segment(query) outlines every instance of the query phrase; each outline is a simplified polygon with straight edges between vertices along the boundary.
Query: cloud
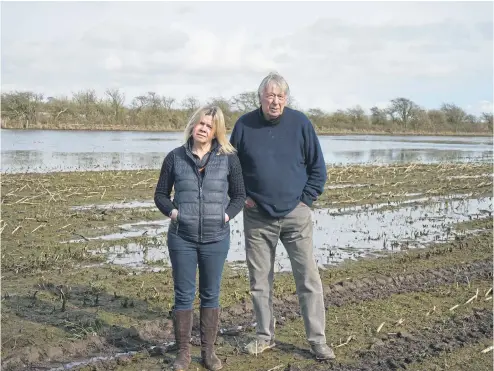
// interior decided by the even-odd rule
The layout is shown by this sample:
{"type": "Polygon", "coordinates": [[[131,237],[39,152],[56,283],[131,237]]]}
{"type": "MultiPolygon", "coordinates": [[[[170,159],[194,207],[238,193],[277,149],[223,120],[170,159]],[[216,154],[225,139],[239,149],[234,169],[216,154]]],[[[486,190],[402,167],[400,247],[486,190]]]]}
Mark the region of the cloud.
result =
{"type": "Polygon", "coordinates": [[[341,72],[353,67],[352,74],[384,74],[390,77],[397,75],[410,79],[420,76],[436,77],[441,74],[450,75],[465,67],[474,67],[481,63],[483,67],[492,66],[492,57],[482,60],[471,60],[472,55],[485,57],[487,52],[492,46],[491,40],[482,36],[478,29],[458,22],[445,22],[416,26],[380,26],[351,24],[337,19],[320,19],[309,27],[286,37],[273,40],[272,45],[282,45],[293,58],[288,61],[305,63],[307,57],[315,61],[325,59],[328,67],[323,69],[328,73],[341,76],[341,72]]]}
{"type": "Polygon", "coordinates": [[[479,111],[481,101],[492,102],[493,59],[491,3],[356,2],[286,3],[273,2],[199,3],[182,5],[161,2],[127,3],[90,3],[33,3],[26,13],[27,3],[2,3],[2,88],[40,89],[48,95],[68,94],[72,91],[91,88],[99,92],[111,87],[119,87],[130,97],[152,91],[181,99],[187,95],[195,95],[203,101],[214,96],[229,97],[240,92],[255,90],[265,74],[273,69],[281,72],[288,80],[294,97],[302,108],[344,109],[359,104],[366,109],[399,96],[407,97],[426,107],[438,107],[443,100],[479,111]],[[276,15],[271,22],[265,15],[276,15]],[[28,32],[33,27],[37,32],[28,32]]]}
{"type": "Polygon", "coordinates": [[[485,101],[480,101],[478,104],[479,107],[479,111],[489,113],[493,113],[493,102],[485,101]]]}
{"type": "Polygon", "coordinates": [[[120,69],[122,66],[122,62],[120,58],[116,56],[112,55],[105,59],[105,66],[108,71],[111,71],[120,69]]]}
{"type": "MultiPolygon", "coordinates": [[[[481,73],[487,81],[492,81],[492,38],[486,31],[488,23],[468,24],[459,20],[445,20],[417,25],[408,25],[400,26],[393,24],[358,24],[339,19],[326,18],[317,20],[311,25],[292,33],[287,37],[279,37],[271,41],[271,45],[280,47],[283,51],[277,60],[293,76],[298,85],[303,84],[302,80],[309,81],[317,80],[326,82],[313,89],[306,88],[307,94],[313,94],[312,104],[328,107],[327,96],[336,97],[332,109],[351,105],[360,104],[368,108],[380,101],[410,94],[410,98],[420,98],[410,86],[421,84],[422,88],[446,90],[481,73]],[[306,66],[318,66],[307,70],[305,74],[295,72],[305,70],[306,66]]],[[[310,100],[305,100],[304,104],[310,104],[310,100]]]]}
{"type": "Polygon", "coordinates": [[[182,48],[188,38],[186,33],[178,31],[168,27],[140,26],[117,23],[113,24],[101,23],[85,32],[81,40],[84,45],[94,48],[126,50],[144,52],[148,52],[152,50],[171,51],[182,48]]]}

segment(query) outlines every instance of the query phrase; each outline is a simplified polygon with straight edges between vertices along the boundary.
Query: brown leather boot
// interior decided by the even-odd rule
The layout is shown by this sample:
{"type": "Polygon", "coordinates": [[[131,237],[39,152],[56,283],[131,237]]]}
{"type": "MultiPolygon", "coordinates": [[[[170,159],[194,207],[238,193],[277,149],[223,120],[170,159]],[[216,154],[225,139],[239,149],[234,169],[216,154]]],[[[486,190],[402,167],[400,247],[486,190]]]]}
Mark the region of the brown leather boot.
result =
{"type": "Polygon", "coordinates": [[[219,322],[220,308],[201,308],[200,317],[201,348],[201,356],[204,366],[209,370],[215,371],[222,369],[222,363],[215,353],[214,346],[217,336],[219,322]]]}
{"type": "Polygon", "coordinates": [[[178,348],[178,354],[174,362],[173,367],[174,371],[183,371],[187,370],[191,362],[190,347],[190,343],[193,320],[193,310],[173,310],[173,320],[175,336],[175,340],[178,348]]]}

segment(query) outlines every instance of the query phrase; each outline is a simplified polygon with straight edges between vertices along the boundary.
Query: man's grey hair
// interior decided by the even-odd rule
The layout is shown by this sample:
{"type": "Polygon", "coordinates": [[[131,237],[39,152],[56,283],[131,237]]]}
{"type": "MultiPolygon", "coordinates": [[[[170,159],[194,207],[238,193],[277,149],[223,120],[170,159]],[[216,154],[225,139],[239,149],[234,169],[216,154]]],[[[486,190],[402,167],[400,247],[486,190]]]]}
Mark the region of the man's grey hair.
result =
{"type": "Polygon", "coordinates": [[[277,85],[282,91],[286,96],[287,100],[289,98],[290,92],[288,84],[284,78],[279,74],[276,72],[270,72],[262,81],[258,89],[258,96],[259,102],[261,101],[261,97],[264,91],[269,84],[273,83],[277,85]]]}

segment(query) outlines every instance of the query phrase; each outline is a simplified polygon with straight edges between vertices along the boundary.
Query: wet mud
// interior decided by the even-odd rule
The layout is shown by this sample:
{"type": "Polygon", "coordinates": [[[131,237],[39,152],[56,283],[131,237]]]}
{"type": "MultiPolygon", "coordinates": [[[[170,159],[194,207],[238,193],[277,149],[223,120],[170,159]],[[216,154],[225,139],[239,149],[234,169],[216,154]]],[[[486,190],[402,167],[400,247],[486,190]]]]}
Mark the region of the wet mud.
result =
{"type": "MultiPolygon", "coordinates": [[[[425,292],[439,285],[452,284],[463,284],[473,280],[492,278],[493,266],[492,260],[489,260],[453,266],[446,268],[425,270],[420,272],[407,274],[398,274],[365,278],[357,280],[349,279],[324,287],[324,297],[326,309],[335,306],[339,307],[348,304],[385,298],[395,294],[401,294],[411,292],[425,292]]],[[[253,321],[252,312],[252,305],[250,301],[244,301],[227,309],[222,318],[222,324],[232,326],[232,333],[239,332],[234,330],[240,326],[247,329],[253,321]]],[[[282,298],[274,298],[273,302],[277,323],[281,324],[285,321],[300,317],[300,311],[296,293],[282,298]]]]}
{"type": "MultiPolygon", "coordinates": [[[[102,370],[111,365],[118,365],[120,358],[136,357],[131,352],[138,352],[146,357],[164,357],[165,361],[173,359],[174,337],[170,313],[156,313],[155,318],[142,321],[136,326],[125,327],[111,326],[89,316],[82,310],[78,311],[75,306],[62,312],[59,302],[56,306],[48,302],[31,297],[11,297],[3,302],[3,306],[22,307],[32,307],[29,312],[18,311],[17,315],[25,315],[27,320],[59,327],[73,335],[73,341],[58,347],[25,347],[21,353],[3,360],[3,370],[17,370],[28,364],[33,370],[56,369],[75,360],[103,354],[114,354],[115,358],[107,360],[95,358],[90,364],[99,363],[102,370]]],[[[340,370],[395,370],[441,351],[450,350],[492,335],[492,314],[485,311],[476,311],[465,319],[441,320],[436,327],[425,332],[386,334],[376,337],[375,343],[370,349],[359,351],[355,356],[360,365],[340,365],[332,363],[322,366],[321,370],[328,366],[340,370]]],[[[343,280],[324,287],[326,308],[345,306],[349,304],[387,298],[397,294],[426,292],[442,285],[457,284],[463,285],[480,280],[492,280],[492,259],[436,269],[428,269],[413,273],[370,276],[359,279],[343,280]]],[[[233,353],[239,350],[238,341],[245,342],[252,334],[255,321],[250,300],[243,301],[222,310],[218,344],[228,344],[233,353]]],[[[293,295],[273,299],[278,328],[300,318],[297,296],[293,295]]],[[[95,306],[95,299],[103,303],[113,300],[110,294],[91,292],[87,289],[72,287],[68,296],[74,305],[82,300],[87,307],[95,306]]],[[[199,314],[195,313],[192,340],[193,345],[199,346],[199,314]]],[[[48,283],[36,288],[56,294],[64,291],[64,287],[48,283]]],[[[280,348],[285,352],[293,353],[298,350],[288,344],[281,344],[280,348]]],[[[127,306],[143,305],[129,301],[122,305],[122,314],[127,306]]],[[[313,367],[291,366],[287,369],[308,369],[313,367]]],[[[308,352],[303,358],[311,358],[308,352]]],[[[73,366],[74,370],[84,366],[73,366]]],[[[146,318],[152,317],[147,313],[146,318]]]]}
{"type": "Polygon", "coordinates": [[[484,310],[479,310],[469,315],[440,321],[430,328],[422,329],[413,333],[405,332],[399,332],[391,334],[386,334],[376,337],[374,344],[370,345],[368,349],[357,351],[355,355],[355,364],[347,365],[336,362],[328,362],[302,367],[295,365],[288,365],[284,371],[308,370],[369,371],[384,371],[405,370],[410,364],[419,362],[429,357],[433,357],[444,351],[453,352],[458,349],[486,338],[491,338],[493,334],[493,316],[492,311],[484,310]]]}

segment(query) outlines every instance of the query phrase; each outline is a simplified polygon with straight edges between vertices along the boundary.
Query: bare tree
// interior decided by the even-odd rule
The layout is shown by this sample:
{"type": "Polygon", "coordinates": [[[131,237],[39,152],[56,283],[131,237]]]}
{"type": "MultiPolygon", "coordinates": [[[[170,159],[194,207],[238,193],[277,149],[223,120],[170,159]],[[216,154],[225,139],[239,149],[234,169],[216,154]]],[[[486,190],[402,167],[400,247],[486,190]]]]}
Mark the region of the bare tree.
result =
{"type": "Polygon", "coordinates": [[[250,92],[245,92],[237,95],[231,98],[231,105],[239,111],[243,113],[255,110],[259,107],[259,100],[257,94],[254,90],[250,92]]]}
{"type": "Polygon", "coordinates": [[[487,124],[488,129],[492,131],[493,129],[493,113],[491,112],[484,112],[481,114],[481,118],[484,123],[487,124]]]}
{"type": "Polygon", "coordinates": [[[321,109],[317,108],[312,108],[307,111],[308,118],[309,117],[323,117],[327,114],[321,109]]]}
{"type": "Polygon", "coordinates": [[[371,118],[370,120],[372,125],[379,126],[385,126],[387,122],[386,111],[386,110],[381,109],[376,106],[374,106],[370,109],[371,113],[371,118]]]}
{"type": "Polygon", "coordinates": [[[307,116],[312,123],[315,127],[316,128],[322,128],[330,125],[326,125],[327,120],[327,114],[322,109],[316,108],[312,108],[307,111],[307,116]]]}
{"type": "Polygon", "coordinates": [[[112,109],[114,116],[115,121],[118,122],[121,118],[123,112],[122,111],[123,106],[125,101],[125,95],[118,90],[120,89],[107,89],[105,93],[108,97],[110,106],[112,107],[112,109]]]}
{"type": "Polygon", "coordinates": [[[10,93],[3,93],[1,96],[2,114],[12,119],[21,121],[24,128],[28,128],[32,124],[36,124],[40,107],[43,102],[43,95],[32,92],[16,92],[10,93]]]}
{"type": "Polygon", "coordinates": [[[146,107],[148,101],[146,96],[141,95],[136,97],[132,100],[131,107],[134,110],[138,113],[146,107]]]}
{"type": "Polygon", "coordinates": [[[432,127],[435,128],[440,128],[445,126],[446,122],[446,115],[441,110],[433,109],[432,110],[428,110],[427,114],[432,127]]]}
{"type": "Polygon", "coordinates": [[[341,126],[345,126],[349,124],[350,122],[349,116],[348,116],[344,110],[339,109],[330,115],[331,121],[335,124],[341,127],[341,126]]]}
{"type": "Polygon", "coordinates": [[[357,105],[357,106],[347,109],[346,113],[350,118],[351,121],[354,126],[356,126],[360,124],[368,124],[369,122],[367,117],[365,114],[365,112],[361,106],[357,105]]]}
{"type": "Polygon", "coordinates": [[[52,118],[52,122],[58,122],[59,118],[65,116],[73,116],[74,114],[73,105],[67,97],[59,97],[57,98],[53,97],[49,97],[46,106],[47,111],[51,114],[52,118]]]}
{"type": "Polygon", "coordinates": [[[418,106],[412,101],[406,98],[396,98],[391,101],[391,106],[388,111],[394,121],[400,121],[406,130],[408,125],[416,113],[418,106]]]}
{"type": "Polygon", "coordinates": [[[213,98],[207,102],[210,104],[218,106],[222,111],[225,116],[229,115],[231,111],[231,108],[229,100],[226,99],[221,97],[215,97],[217,98],[213,98]]]}
{"type": "Polygon", "coordinates": [[[182,107],[186,110],[188,115],[190,114],[199,108],[200,103],[199,103],[198,99],[192,96],[186,96],[182,101],[182,107]]]}
{"type": "Polygon", "coordinates": [[[154,112],[158,111],[162,106],[162,102],[163,104],[161,97],[155,92],[148,92],[146,98],[146,106],[150,108],[154,112]]]}
{"type": "Polygon", "coordinates": [[[75,93],[73,93],[73,100],[77,103],[81,105],[85,105],[94,104],[98,103],[98,99],[95,90],[89,89],[91,90],[82,90],[75,93]]]}
{"type": "Polygon", "coordinates": [[[457,131],[461,125],[465,123],[468,119],[467,114],[463,109],[456,105],[451,103],[445,103],[441,105],[441,110],[444,114],[446,118],[446,122],[453,126],[457,131]]]}
{"type": "Polygon", "coordinates": [[[413,128],[416,129],[420,127],[429,129],[433,126],[432,125],[431,121],[425,109],[417,108],[417,109],[410,123],[413,128]]]}
{"type": "Polygon", "coordinates": [[[87,120],[94,116],[97,111],[100,111],[98,106],[99,100],[96,94],[95,90],[81,90],[73,94],[72,100],[77,106],[79,110],[79,114],[87,120]]]}
{"type": "Polygon", "coordinates": [[[161,97],[163,107],[168,111],[171,111],[174,104],[176,100],[174,99],[176,98],[168,97],[163,96],[162,99],[161,97]]]}

